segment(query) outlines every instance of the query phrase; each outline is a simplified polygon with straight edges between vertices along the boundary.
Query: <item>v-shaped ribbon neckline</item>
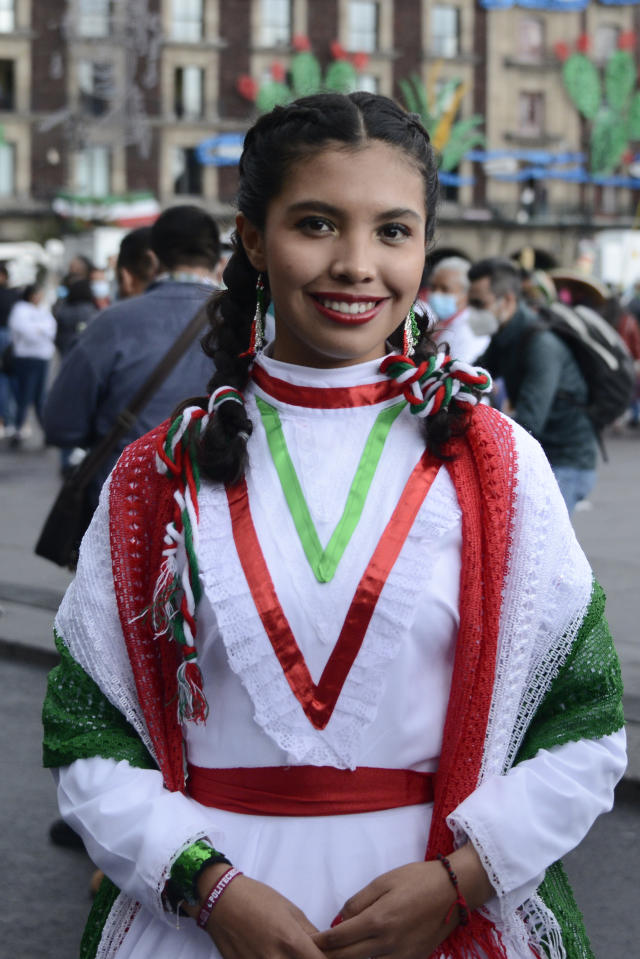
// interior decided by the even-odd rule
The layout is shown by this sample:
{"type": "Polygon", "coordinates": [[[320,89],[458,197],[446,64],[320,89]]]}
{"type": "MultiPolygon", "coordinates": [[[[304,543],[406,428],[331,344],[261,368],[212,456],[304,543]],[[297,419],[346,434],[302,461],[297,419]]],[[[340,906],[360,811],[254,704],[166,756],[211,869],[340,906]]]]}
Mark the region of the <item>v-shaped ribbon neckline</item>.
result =
{"type": "Polygon", "coordinates": [[[337,641],[331,653],[318,683],[314,684],[304,658],[278,599],[253,523],[245,480],[226,490],[235,544],[255,605],[271,644],[291,689],[308,719],[316,729],[324,729],[330,720],[339,696],[363,642],[380,594],[441,465],[433,456],[425,452],[409,477],[393,514],[381,536],[353,597],[337,641]]]}
{"type": "Polygon", "coordinates": [[[366,501],[389,431],[407,403],[401,402],[380,411],[369,433],[348,493],[343,512],[325,548],[321,544],[296,471],[290,456],[277,409],[256,396],[256,402],[265,431],[270,452],[282,489],[305,555],[318,582],[329,582],[333,577],[362,515],[366,501]]]}

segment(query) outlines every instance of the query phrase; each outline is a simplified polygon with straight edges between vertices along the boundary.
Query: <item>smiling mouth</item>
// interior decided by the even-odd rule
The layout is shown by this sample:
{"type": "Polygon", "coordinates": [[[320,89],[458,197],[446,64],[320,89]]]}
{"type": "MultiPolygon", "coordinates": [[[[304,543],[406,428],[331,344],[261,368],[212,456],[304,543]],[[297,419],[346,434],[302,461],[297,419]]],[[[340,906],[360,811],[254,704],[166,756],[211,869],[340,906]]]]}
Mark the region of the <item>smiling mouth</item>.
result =
{"type": "Polygon", "coordinates": [[[349,324],[363,324],[374,318],[385,301],[383,298],[377,299],[370,299],[358,298],[350,296],[337,298],[314,294],[310,295],[320,312],[337,322],[349,324]]]}

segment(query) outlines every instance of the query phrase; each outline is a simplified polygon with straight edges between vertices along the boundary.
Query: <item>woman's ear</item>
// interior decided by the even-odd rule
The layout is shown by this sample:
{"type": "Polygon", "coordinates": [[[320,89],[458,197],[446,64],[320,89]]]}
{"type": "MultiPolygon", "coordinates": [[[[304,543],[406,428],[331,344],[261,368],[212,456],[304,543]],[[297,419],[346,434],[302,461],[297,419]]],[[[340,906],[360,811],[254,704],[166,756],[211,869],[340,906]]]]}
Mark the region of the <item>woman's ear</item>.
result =
{"type": "Polygon", "coordinates": [[[246,254],[252,266],[260,272],[266,271],[266,261],[262,231],[253,225],[242,213],[238,213],[236,217],[236,228],[241,240],[246,254]]]}

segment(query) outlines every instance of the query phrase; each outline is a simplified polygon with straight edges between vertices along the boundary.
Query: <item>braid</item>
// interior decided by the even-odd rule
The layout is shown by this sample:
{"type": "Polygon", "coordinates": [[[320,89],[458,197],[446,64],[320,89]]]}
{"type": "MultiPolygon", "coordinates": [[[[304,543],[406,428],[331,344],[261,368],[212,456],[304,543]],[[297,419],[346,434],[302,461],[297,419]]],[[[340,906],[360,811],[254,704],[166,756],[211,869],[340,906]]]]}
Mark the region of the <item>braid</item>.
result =
{"type": "MultiPolygon", "coordinates": [[[[230,386],[241,392],[246,388],[252,358],[240,355],[247,349],[251,323],[256,307],[256,289],[257,272],[250,264],[238,235],[234,237],[235,250],[225,269],[223,277],[227,289],[214,298],[210,312],[210,328],[202,340],[203,351],[215,362],[215,372],[207,387],[210,393],[222,386],[230,386]]],[[[253,425],[242,403],[228,402],[220,405],[201,436],[198,449],[198,463],[203,474],[213,481],[233,484],[243,476],[248,462],[247,441],[253,430],[253,425]]]]}

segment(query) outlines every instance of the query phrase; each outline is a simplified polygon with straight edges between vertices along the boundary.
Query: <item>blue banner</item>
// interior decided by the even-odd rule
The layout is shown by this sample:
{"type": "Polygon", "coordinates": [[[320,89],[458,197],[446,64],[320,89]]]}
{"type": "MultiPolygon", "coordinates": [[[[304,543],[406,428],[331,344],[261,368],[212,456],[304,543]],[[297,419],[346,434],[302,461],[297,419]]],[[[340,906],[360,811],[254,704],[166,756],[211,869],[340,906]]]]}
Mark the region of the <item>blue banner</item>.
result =
{"type": "MultiPolygon", "coordinates": [[[[576,11],[582,11],[587,8],[590,0],[479,0],[480,6],[490,10],[497,10],[506,9],[516,6],[521,8],[538,9],[567,12],[576,11]]],[[[609,6],[631,6],[640,4],[640,0],[598,0],[601,4],[609,6]]]]}

